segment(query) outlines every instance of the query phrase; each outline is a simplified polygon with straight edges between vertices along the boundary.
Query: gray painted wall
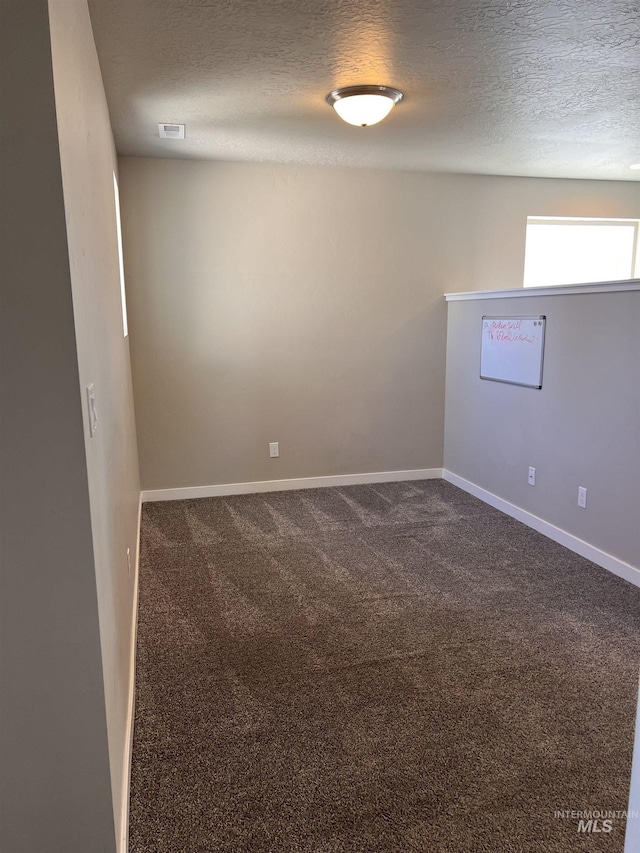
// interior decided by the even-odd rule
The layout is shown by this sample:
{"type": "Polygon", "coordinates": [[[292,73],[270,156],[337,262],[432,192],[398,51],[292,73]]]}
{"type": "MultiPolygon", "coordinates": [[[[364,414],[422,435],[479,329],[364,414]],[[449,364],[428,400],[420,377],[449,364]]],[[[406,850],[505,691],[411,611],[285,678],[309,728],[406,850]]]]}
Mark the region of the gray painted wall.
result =
{"type": "Polygon", "coordinates": [[[96,435],[91,439],[85,418],[84,431],[95,564],[114,815],[120,845],[123,841],[128,791],[131,682],[133,671],[135,569],[140,491],[128,338],[124,338],[113,182],[117,160],[86,0],[49,0],[50,24],[56,108],[81,396],[90,382],[94,384],[99,420],[96,435]]]}
{"type": "Polygon", "coordinates": [[[626,831],[624,853],[636,853],[640,848],[640,689],[636,715],[635,738],[628,810],[628,815],[626,831]]]}
{"type": "MultiPolygon", "coordinates": [[[[434,228],[434,212],[412,191],[413,175],[203,163],[121,159],[126,265],[131,297],[132,353],[143,488],[155,488],[441,466],[443,433],[444,352],[446,315],[440,289],[424,286],[423,234],[434,228]],[[280,459],[269,459],[268,442],[280,441],[280,459]]],[[[434,277],[438,274],[438,259],[433,257],[434,277]]]]}
{"type": "Polygon", "coordinates": [[[2,825],[0,847],[12,853],[110,853],[123,846],[128,748],[128,720],[135,580],[129,577],[125,548],[135,557],[139,487],[128,346],[122,331],[112,174],[116,160],[86,4],[80,0],[2,2],[2,80],[19,81],[13,89],[3,84],[2,191],[2,454],[2,825]],[[95,437],[88,438],[84,388],[91,380],[97,388],[100,423],[95,437]]]}
{"type": "Polygon", "coordinates": [[[11,853],[108,853],[115,848],[104,692],[87,473],[67,242],[58,146],[46,0],[3,0],[1,5],[2,73],[2,215],[1,446],[2,648],[1,848],[11,853]]]}
{"type": "Polygon", "coordinates": [[[448,330],[445,453],[445,467],[456,474],[635,567],[640,567],[640,334],[640,291],[623,293],[527,297],[450,302],[448,330]],[[547,317],[542,390],[536,390],[479,379],[481,316],[542,315],[547,317]],[[577,486],[588,488],[587,510],[577,507],[577,486]],[[527,485],[528,466],[536,467],[536,487],[527,485]]]}
{"type": "Polygon", "coordinates": [[[442,467],[446,314],[442,292],[508,288],[522,285],[526,215],[640,216],[640,184],[440,175],[435,174],[122,158],[121,167],[126,267],[131,307],[132,357],[143,489],[154,489],[324,475],[442,467]],[[281,458],[268,459],[268,441],[280,441],[281,458]]]}

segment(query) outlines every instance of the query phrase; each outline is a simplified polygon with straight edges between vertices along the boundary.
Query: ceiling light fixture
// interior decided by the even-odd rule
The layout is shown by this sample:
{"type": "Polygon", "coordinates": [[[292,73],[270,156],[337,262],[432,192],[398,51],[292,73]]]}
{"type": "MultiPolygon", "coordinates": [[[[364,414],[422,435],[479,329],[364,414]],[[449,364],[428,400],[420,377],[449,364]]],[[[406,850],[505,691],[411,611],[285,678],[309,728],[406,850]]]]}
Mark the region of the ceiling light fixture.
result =
{"type": "Polygon", "coordinates": [[[382,121],[389,113],[395,104],[399,103],[404,98],[403,93],[393,87],[373,85],[361,85],[335,89],[326,96],[326,100],[344,121],[355,126],[366,127],[382,121]]]}
{"type": "Polygon", "coordinates": [[[629,168],[633,170],[640,170],[640,163],[635,163],[637,164],[630,165],[629,168]]]}

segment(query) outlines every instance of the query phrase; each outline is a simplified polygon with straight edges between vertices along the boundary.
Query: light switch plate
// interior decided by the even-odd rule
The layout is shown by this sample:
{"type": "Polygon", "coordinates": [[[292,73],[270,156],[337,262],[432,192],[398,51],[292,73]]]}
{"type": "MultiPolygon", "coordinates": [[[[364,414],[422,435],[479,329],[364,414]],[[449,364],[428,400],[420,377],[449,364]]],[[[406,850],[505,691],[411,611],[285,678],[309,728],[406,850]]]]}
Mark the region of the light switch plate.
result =
{"type": "Polygon", "coordinates": [[[94,384],[90,383],[86,388],[88,417],[90,437],[94,436],[96,432],[98,424],[98,420],[96,404],[96,400],[94,384]]]}

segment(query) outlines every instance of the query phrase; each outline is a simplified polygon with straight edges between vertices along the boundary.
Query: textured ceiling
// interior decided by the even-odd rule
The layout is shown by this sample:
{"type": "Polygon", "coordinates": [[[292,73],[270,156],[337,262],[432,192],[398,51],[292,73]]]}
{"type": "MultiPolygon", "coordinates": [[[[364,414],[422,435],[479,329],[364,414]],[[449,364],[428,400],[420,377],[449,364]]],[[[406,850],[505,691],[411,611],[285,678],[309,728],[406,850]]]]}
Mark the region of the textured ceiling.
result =
{"type": "Polygon", "coordinates": [[[319,164],[538,176],[640,180],[640,172],[628,170],[630,164],[640,162],[640,4],[633,0],[303,0],[89,0],[95,35],[118,151],[125,155],[319,164]],[[323,100],[331,88],[362,83],[390,84],[404,91],[405,99],[381,125],[363,129],[345,125],[323,100]],[[187,123],[186,140],[159,140],[157,122],[187,123]]]}

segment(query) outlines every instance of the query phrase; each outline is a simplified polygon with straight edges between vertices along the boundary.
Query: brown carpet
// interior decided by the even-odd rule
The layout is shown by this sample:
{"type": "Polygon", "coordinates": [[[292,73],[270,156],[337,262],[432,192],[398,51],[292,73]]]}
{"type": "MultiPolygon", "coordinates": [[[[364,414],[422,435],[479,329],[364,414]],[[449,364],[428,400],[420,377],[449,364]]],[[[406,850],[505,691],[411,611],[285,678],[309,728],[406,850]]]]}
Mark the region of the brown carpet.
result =
{"type": "Polygon", "coordinates": [[[131,853],[393,853],[403,851],[518,853],[622,852],[625,820],[614,818],[610,833],[578,833],[578,818],[554,818],[555,810],[623,810],[627,808],[640,645],[640,591],[445,482],[437,480],[149,504],[144,506],[131,814],[131,853]]]}

